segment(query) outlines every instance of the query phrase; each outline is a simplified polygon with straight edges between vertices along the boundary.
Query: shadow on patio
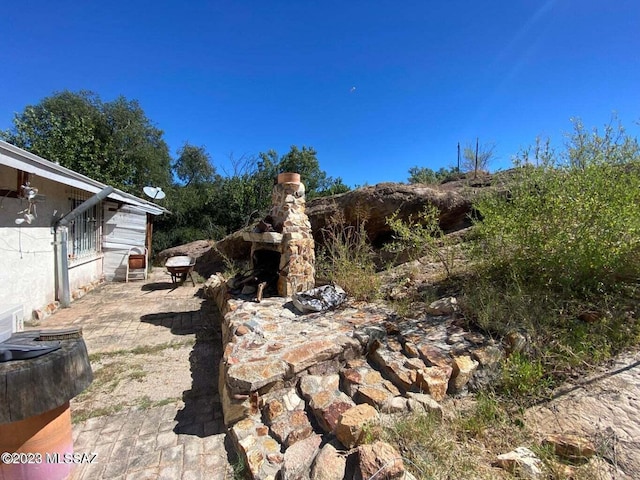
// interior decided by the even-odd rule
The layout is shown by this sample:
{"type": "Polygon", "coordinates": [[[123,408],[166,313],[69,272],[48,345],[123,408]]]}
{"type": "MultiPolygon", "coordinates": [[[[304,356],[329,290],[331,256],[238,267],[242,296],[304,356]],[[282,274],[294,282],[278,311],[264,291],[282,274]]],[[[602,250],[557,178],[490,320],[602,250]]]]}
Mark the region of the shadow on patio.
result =
{"type": "Polygon", "coordinates": [[[216,306],[210,300],[204,299],[200,311],[180,312],[167,312],[144,315],[139,319],[143,322],[167,328],[175,335],[188,335],[195,334],[195,342],[189,357],[192,382],[191,389],[183,392],[184,409],[177,411],[175,419],[178,422],[174,429],[174,433],[193,435],[200,437],[204,437],[225,432],[220,401],[218,391],[218,374],[220,362],[222,355],[222,341],[219,312],[216,306]]]}

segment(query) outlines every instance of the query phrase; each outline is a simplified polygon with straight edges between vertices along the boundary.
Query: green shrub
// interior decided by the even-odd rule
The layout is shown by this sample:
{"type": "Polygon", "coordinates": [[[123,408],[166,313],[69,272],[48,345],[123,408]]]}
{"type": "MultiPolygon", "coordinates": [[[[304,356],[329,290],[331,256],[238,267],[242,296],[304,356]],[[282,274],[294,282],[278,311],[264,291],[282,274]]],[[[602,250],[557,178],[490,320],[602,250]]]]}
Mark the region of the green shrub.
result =
{"type": "Polygon", "coordinates": [[[640,276],[640,151],[636,141],[626,136],[621,128],[616,136],[612,127],[608,126],[603,134],[585,132],[581,124],[577,123],[565,154],[559,158],[548,151],[541,165],[533,166],[524,160],[513,180],[506,186],[508,193],[487,195],[478,202],[477,207],[482,219],[477,225],[480,241],[479,258],[527,285],[534,285],[581,295],[597,294],[616,287],[621,281],[636,282],[640,276]]]}
{"type": "Polygon", "coordinates": [[[440,213],[437,207],[428,204],[416,217],[410,216],[407,222],[399,218],[399,211],[394,212],[390,217],[386,219],[386,224],[393,230],[394,240],[383,247],[388,251],[396,253],[408,253],[410,260],[416,260],[425,257],[438,260],[446,270],[447,276],[450,276],[453,263],[453,256],[448,239],[439,226],[439,219],[440,213]]]}
{"type": "Polygon", "coordinates": [[[513,397],[538,397],[546,392],[552,385],[552,379],[546,376],[544,367],[540,359],[534,359],[522,353],[514,353],[505,361],[502,372],[502,380],[500,386],[504,393],[513,397]]]}
{"type": "Polygon", "coordinates": [[[576,123],[565,152],[559,155],[538,144],[533,165],[526,152],[520,159],[519,167],[499,191],[486,195],[477,202],[478,217],[472,254],[473,263],[462,287],[461,305],[466,319],[498,339],[514,328],[525,332],[529,341],[526,353],[513,355],[505,362],[501,391],[517,401],[540,399],[552,385],[578,370],[587,369],[640,342],[640,327],[635,308],[640,298],[640,150],[636,141],[626,135],[621,127],[607,126],[601,135],[598,131],[586,132],[580,123],[576,123]]]}

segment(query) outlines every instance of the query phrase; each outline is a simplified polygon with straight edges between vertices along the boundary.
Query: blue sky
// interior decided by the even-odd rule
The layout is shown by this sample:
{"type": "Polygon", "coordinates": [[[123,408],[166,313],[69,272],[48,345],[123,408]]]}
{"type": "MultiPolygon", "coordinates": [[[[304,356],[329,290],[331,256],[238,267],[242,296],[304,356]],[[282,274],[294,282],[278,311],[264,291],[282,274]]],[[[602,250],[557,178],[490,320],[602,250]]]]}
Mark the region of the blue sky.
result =
{"type": "Polygon", "coordinates": [[[0,75],[0,130],[10,127],[14,114],[58,90],[93,90],[106,102],[120,95],[138,100],[149,118],[164,131],[173,156],[184,142],[206,147],[219,171],[230,170],[229,159],[273,149],[284,155],[292,145],[315,147],[322,170],[352,186],[387,181],[406,181],[410,166],[438,167],[455,165],[457,143],[496,143],[494,169],[510,167],[510,158],[538,136],[550,136],[558,146],[571,128],[570,118],[579,116],[588,127],[605,125],[615,111],[631,135],[638,136],[640,113],[640,4],[637,0],[413,1],[306,0],[288,1],[120,1],[99,2],[26,0],[5,3],[0,20],[0,58],[4,67],[0,75]]]}

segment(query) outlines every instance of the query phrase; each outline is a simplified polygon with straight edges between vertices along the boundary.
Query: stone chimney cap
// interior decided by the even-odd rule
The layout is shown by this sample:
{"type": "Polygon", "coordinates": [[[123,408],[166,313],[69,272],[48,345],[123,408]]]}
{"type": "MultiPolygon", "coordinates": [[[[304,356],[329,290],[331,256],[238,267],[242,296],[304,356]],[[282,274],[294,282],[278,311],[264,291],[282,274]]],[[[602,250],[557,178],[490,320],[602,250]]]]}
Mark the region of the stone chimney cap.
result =
{"type": "Polygon", "coordinates": [[[287,172],[282,173],[278,174],[277,178],[277,182],[278,184],[285,183],[300,183],[301,178],[299,173],[287,172]]]}

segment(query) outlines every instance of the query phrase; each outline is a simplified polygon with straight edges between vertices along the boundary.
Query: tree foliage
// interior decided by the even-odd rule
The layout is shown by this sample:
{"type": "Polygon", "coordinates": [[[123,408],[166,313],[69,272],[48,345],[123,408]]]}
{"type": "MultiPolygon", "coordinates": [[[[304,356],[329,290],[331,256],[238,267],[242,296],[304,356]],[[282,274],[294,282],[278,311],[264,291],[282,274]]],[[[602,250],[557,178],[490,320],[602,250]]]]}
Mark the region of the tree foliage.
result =
{"type": "Polygon", "coordinates": [[[311,199],[315,197],[341,193],[349,190],[340,178],[334,179],[328,176],[320,167],[316,151],[311,147],[303,146],[301,149],[293,145],[286,154],[281,156],[274,150],[259,153],[257,158],[246,161],[238,168],[234,168],[234,174],[223,179],[218,194],[230,207],[225,224],[233,230],[243,227],[254,219],[265,215],[271,206],[271,195],[274,183],[278,174],[286,172],[295,172],[300,174],[306,189],[306,198],[311,199]]]}
{"type": "Polygon", "coordinates": [[[137,101],[128,101],[122,96],[111,102],[102,102],[96,94],[85,91],[77,92],[64,91],[45,98],[38,104],[27,106],[23,112],[15,115],[12,129],[0,133],[0,137],[17,146],[102,182],[138,195],[143,186],[151,184],[164,187],[170,184],[170,158],[167,146],[162,137],[164,133],[152,125],[137,101]]]}
{"type": "Polygon", "coordinates": [[[309,200],[315,197],[339,193],[343,193],[349,190],[339,177],[335,179],[327,176],[326,172],[320,169],[317,153],[313,147],[302,146],[301,150],[294,144],[286,154],[279,158],[277,152],[271,150],[259,154],[258,171],[264,176],[272,180],[278,173],[289,172],[294,172],[299,173],[306,188],[306,195],[309,200]]]}
{"type": "Polygon", "coordinates": [[[186,145],[179,152],[179,159],[173,164],[175,176],[181,181],[170,189],[167,195],[167,206],[174,214],[159,221],[156,238],[156,249],[161,249],[204,238],[216,239],[244,227],[266,215],[271,206],[271,195],[277,174],[287,171],[299,172],[307,189],[307,198],[341,192],[349,190],[339,178],[335,180],[329,177],[320,169],[315,150],[311,148],[292,146],[289,152],[281,157],[273,150],[260,153],[257,157],[232,160],[232,173],[225,176],[217,175],[205,148],[186,145]]]}
{"type": "Polygon", "coordinates": [[[177,151],[177,158],[172,160],[161,131],[148,119],[137,101],[120,97],[110,102],[103,102],[96,93],[85,91],[76,92],[62,91],[45,98],[35,105],[28,105],[23,112],[15,115],[13,128],[0,133],[0,137],[17,146],[97,180],[139,196],[146,185],[162,187],[167,193],[163,205],[173,213],[156,219],[154,235],[154,251],[200,239],[218,239],[265,215],[271,205],[271,194],[276,174],[289,171],[300,173],[307,190],[307,198],[344,192],[350,190],[339,178],[333,179],[320,169],[317,153],[312,147],[293,147],[283,156],[272,150],[236,162],[230,175],[219,175],[206,148],[186,143],[177,151]]]}
{"type": "Polygon", "coordinates": [[[203,146],[197,147],[186,143],[178,152],[178,158],[173,165],[173,170],[177,178],[187,187],[192,184],[199,185],[214,182],[216,170],[211,161],[211,157],[203,146]]]}
{"type": "Polygon", "coordinates": [[[442,167],[436,171],[426,167],[422,167],[414,166],[409,169],[409,183],[414,184],[420,183],[423,184],[437,184],[447,179],[456,177],[455,176],[459,173],[457,167],[452,167],[448,168],[442,167]]]}

